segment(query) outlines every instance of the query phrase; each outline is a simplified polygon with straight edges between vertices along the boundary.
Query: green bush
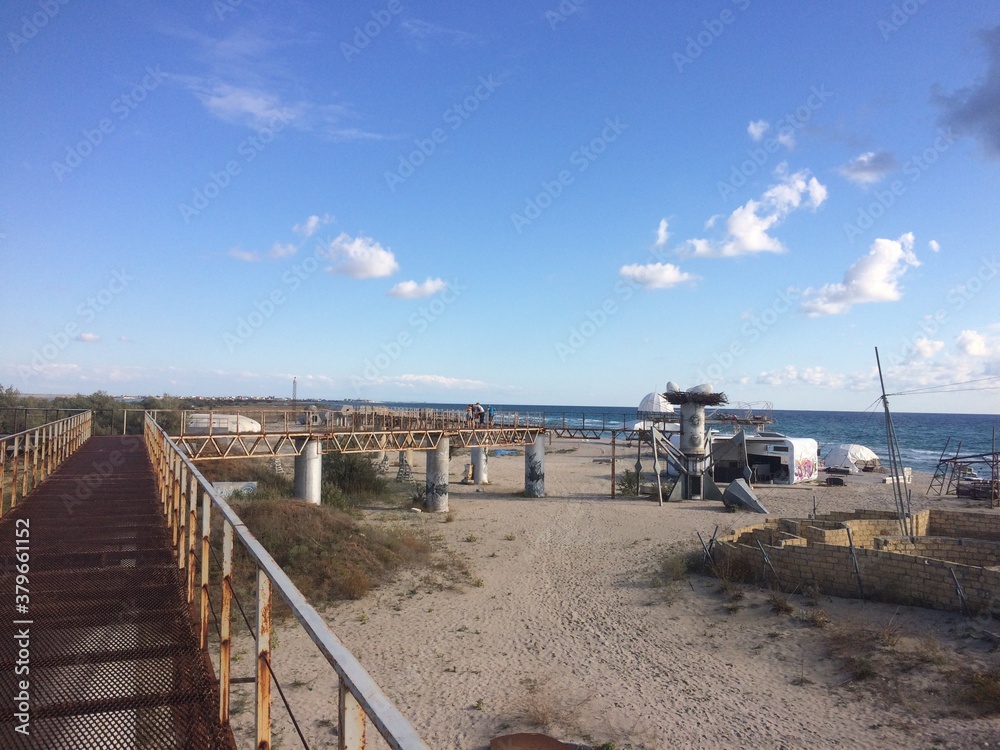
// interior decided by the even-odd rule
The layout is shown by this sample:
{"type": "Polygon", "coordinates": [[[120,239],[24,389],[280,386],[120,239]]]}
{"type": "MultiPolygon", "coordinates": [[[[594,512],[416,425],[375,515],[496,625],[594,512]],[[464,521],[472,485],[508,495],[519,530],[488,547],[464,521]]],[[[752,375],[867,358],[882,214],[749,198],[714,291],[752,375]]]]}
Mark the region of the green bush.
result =
{"type": "Polygon", "coordinates": [[[388,490],[388,481],[383,477],[379,476],[371,460],[364,455],[331,453],[324,455],[322,465],[323,503],[343,507],[357,504],[361,500],[384,497],[388,490]]]}
{"type": "Polygon", "coordinates": [[[617,483],[618,494],[625,496],[630,495],[634,496],[639,493],[640,477],[636,472],[630,469],[626,469],[622,475],[618,478],[617,483]]]}

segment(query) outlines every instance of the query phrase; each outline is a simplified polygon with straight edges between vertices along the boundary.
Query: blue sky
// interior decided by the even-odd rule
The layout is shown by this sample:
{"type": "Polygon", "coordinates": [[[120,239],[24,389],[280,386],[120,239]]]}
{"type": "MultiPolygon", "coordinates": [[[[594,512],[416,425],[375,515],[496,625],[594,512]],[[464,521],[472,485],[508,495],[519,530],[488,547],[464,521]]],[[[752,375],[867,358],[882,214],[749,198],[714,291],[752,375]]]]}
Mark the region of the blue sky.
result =
{"type": "Polygon", "coordinates": [[[874,347],[878,346],[891,392],[932,390],[894,399],[897,410],[1000,413],[1000,210],[1000,8],[989,2],[847,2],[832,4],[724,0],[678,4],[614,4],[572,0],[494,4],[261,2],[254,0],[165,4],[36,0],[4,3],[0,191],[0,382],[28,393],[288,395],[297,376],[300,397],[469,402],[629,405],[673,379],[685,387],[709,380],[736,402],[771,401],[776,408],[864,410],[878,396],[874,347]],[[962,390],[943,395],[933,389],[955,382],[962,390]]]}

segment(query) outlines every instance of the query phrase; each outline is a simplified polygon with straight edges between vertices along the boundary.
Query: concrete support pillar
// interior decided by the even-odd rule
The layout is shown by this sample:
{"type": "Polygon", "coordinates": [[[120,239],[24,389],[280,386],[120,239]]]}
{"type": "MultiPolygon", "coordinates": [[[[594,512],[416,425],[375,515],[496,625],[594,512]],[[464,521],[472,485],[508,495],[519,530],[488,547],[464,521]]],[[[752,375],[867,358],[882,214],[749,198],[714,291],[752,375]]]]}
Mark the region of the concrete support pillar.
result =
{"type": "Polygon", "coordinates": [[[427,512],[447,512],[449,509],[448,505],[449,455],[450,439],[442,436],[435,450],[427,452],[427,462],[424,509],[427,512]]]}
{"type": "Polygon", "coordinates": [[[322,456],[320,440],[307,440],[302,448],[301,453],[294,458],[294,489],[295,497],[317,505],[321,503],[322,456]]]}
{"type": "Polygon", "coordinates": [[[473,447],[471,451],[473,483],[478,484],[489,484],[488,473],[488,464],[487,449],[480,447],[473,447]]]}
{"type": "Polygon", "coordinates": [[[412,449],[408,449],[404,451],[406,460],[411,469],[415,467],[415,451],[412,449]]]}
{"type": "Polygon", "coordinates": [[[540,498],[545,496],[544,475],[544,436],[539,435],[532,444],[525,446],[525,495],[529,497],[540,498]]]}

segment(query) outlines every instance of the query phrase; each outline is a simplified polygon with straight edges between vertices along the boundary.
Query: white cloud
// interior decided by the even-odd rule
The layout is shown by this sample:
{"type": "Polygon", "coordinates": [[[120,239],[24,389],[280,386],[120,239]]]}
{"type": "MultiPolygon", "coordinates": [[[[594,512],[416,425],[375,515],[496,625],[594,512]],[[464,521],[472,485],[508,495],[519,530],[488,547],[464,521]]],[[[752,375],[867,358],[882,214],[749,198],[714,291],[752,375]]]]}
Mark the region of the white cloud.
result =
{"type": "Polygon", "coordinates": [[[901,236],[898,240],[876,239],[872,244],[868,254],[855,261],[845,273],[843,282],[826,284],[818,289],[808,288],[803,293],[802,310],[810,317],[847,313],[853,305],[862,303],[895,301],[901,298],[900,279],[909,266],[920,266],[919,262],[912,250],[914,239],[912,232],[901,236]]]}
{"type": "Polygon", "coordinates": [[[411,280],[398,283],[389,290],[388,295],[404,299],[415,299],[430,296],[446,289],[448,284],[440,278],[427,278],[422,284],[411,280]]]}
{"type": "Polygon", "coordinates": [[[798,384],[804,384],[814,387],[842,389],[847,383],[847,379],[841,374],[829,373],[821,366],[800,368],[793,365],[788,365],[782,368],[759,373],[756,379],[757,384],[774,387],[798,384]]]}
{"type": "Polygon", "coordinates": [[[838,171],[849,180],[861,185],[869,185],[880,181],[891,172],[896,169],[896,161],[892,152],[884,151],[875,152],[869,151],[858,156],[846,164],[838,167],[838,171]]]}
{"type": "Polygon", "coordinates": [[[940,243],[933,239],[929,241],[928,246],[931,251],[936,253],[939,252],[941,248],[940,243]]]}
{"type": "Polygon", "coordinates": [[[963,353],[970,356],[977,357],[981,357],[989,355],[989,348],[983,335],[973,330],[964,330],[955,338],[959,346],[963,353]]]}
{"type": "Polygon", "coordinates": [[[245,71],[241,66],[238,70],[226,70],[219,75],[206,77],[186,75],[168,74],[165,78],[189,90],[202,104],[210,115],[228,123],[260,130],[266,128],[279,131],[286,127],[322,133],[335,141],[384,140],[387,136],[345,124],[347,120],[358,116],[352,109],[343,105],[301,100],[290,103],[279,94],[264,89],[263,85],[269,85],[275,90],[298,91],[296,82],[282,81],[262,84],[256,78],[253,85],[240,86],[222,82],[223,77],[229,79],[244,77],[245,71]]]}
{"type": "Polygon", "coordinates": [[[656,247],[663,247],[667,244],[670,235],[668,229],[668,222],[665,218],[660,221],[657,231],[656,247]]]}
{"type": "Polygon", "coordinates": [[[932,340],[925,338],[918,338],[914,341],[913,348],[914,352],[918,357],[926,359],[934,356],[943,349],[945,342],[938,340],[932,340]]]}
{"type": "MultiPolygon", "coordinates": [[[[939,389],[932,397],[934,410],[942,411],[941,394],[961,390],[961,385],[970,381],[995,380],[1000,369],[1000,344],[993,331],[1000,333],[1000,326],[994,325],[982,333],[971,330],[962,331],[955,339],[955,347],[949,346],[944,342],[921,337],[916,339],[908,351],[881,351],[881,360],[885,382],[897,391],[939,389]],[[959,384],[958,388],[951,389],[952,384],[959,384]]],[[[873,361],[872,366],[848,373],[832,373],[820,368],[798,368],[792,365],[758,373],[756,383],[773,388],[802,384],[839,390],[862,391],[875,394],[879,388],[878,374],[873,361]]],[[[983,403],[977,403],[976,408],[983,408],[983,403]]]]}
{"type": "Polygon", "coordinates": [[[422,387],[429,387],[447,390],[482,390],[493,387],[483,381],[478,380],[457,378],[433,374],[403,374],[396,376],[377,376],[366,381],[366,385],[393,386],[409,388],[422,387]]]}
{"type": "Polygon", "coordinates": [[[305,221],[300,224],[295,224],[292,229],[293,232],[307,238],[312,236],[320,227],[328,224],[334,219],[329,213],[322,216],[314,215],[309,216],[305,221]]]}
{"type": "Polygon", "coordinates": [[[632,264],[621,267],[618,274],[624,278],[632,281],[648,289],[667,289],[688,281],[695,281],[698,277],[682,271],[675,265],[668,263],[653,263],[645,265],[632,264]]]}
{"type": "MultiPolygon", "coordinates": [[[[755,120],[748,124],[747,131],[749,135],[754,142],[760,142],[770,129],[770,123],[765,120],[755,120]]],[[[781,145],[790,150],[796,145],[794,131],[786,128],[782,130],[776,135],[775,140],[781,145]]]]}
{"type": "Polygon", "coordinates": [[[75,337],[75,340],[87,343],[94,343],[100,340],[100,336],[98,334],[87,332],[83,332],[75,337]]]}
{"type": "Polygon", "coordinates": [[[781,180],[767,189],[759,200],[751,200],[735,210],[726,220],[726,238],[720,242],[703,239],[689,239],[681,252],[687,255],[702,257],[731,257],[760,252],[784,253],[787,249],[768,232],[780,224],[792,212],[804,206],[816,209],[827,199],[827,189],[815,177],[811,177],[808,170],[801,170],[792,174],[787,174],[787,165],[782,163],[774,173],[781,180]]]}
{"type": "Polygon", "coordinates": [[[747,131],[753,141],[758,142],[763,139],[764,136],[770,127],[770,124],[765,120],[755,120],[757,121],[752,121],[748,124],[747,131]]]}
{"type": "Polygon", "coordinates": [[[238,247],[229,249],[228,254],[232,257],[245,262],[256,262],[260,260],[260,257],[258,253],[244,250],[238,247]]]}
{"type": "Polygon", "coordinates": [[[479,380],[455,378],[438,375],[404,374],[394,378],[387,378],[388,381],[407,386],[426,385],[441,387],[447,389],[458,389],[462,390],[487,388],[489,384],[479,380]]]}
{"type": "Polygon", "coordinates": [[[370,238],[363,236],[352,238],[346,233],[342,233],[330,243],[328,258],[334,263],[327,269],[332,272],[349,276],[356,279],[379,278],[389,276],[400,269],[393,253],[370,238]]]}
{"type": "Polygon", "coordinates": [[[412,18],[401,22],[401,28],[414,38],[421,41],[430,40],[440,40],[456,46],[469,46],[480,42],[480,37],[475,34],[412,18]]]}
{"type": "Polygon", "coordinates": [[[275,242],[269,250],[268,255],[269,257],[277,259],[288,257],[297,253],[298,251],[298,247],[289,243],[283,244],[279,242],[275,242]]]}
{"type": "Polygon", "coordinates": [[[300,118],[304,109],[301,105],[294,107],[282,103],[278,96],[263,91],[221,83],[208,84],[202,81],[188,80],[195,94],[211,115],[229,123],[257,128],[288,124],[300,118]]]}

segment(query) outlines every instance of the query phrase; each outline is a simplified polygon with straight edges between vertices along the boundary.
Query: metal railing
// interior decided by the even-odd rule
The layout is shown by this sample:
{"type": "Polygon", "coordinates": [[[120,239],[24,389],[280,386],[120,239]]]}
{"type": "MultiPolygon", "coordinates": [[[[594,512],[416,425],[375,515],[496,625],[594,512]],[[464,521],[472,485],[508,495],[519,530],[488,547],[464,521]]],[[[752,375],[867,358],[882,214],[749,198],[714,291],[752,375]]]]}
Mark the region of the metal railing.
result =
{"type": "Polygon", "coordinates": [[[429,750],[408,722],[329,627],[227,503],[149,414],[145,418],[145,440],[156,478],[179,569],[185,572],[188,603],[194,605],[196,578],[200,578],[200,647],[208,653],[210,603],[210,543],[213,510],[222,517],[223,555],[220,585],[219,643],[220,723],[229,723],[230,715],[232,641],[233,561],[236,541],[256,567],[256,608],[255,747],[271,747],[271,665],[272,593],[277,593],[288,605],[292,614],[338,675],[338,750],[364,750],[367,717],[393,750],[429,750]],[[197,534],[200,510],[200,544],[197,534]]]}
{"type": "Polygon", "coordinates": [[[45,479],[91,435],[92,416],[89,410],[20,432],[0,438],[0,515],[16,506],[18,502],[45,479]]]}
{"type": "Polygon", "coordinates": [[[319,434],[353,432],[363,433],[393,431],[418,430],[456,431],[486,427],[503,428],[545,427],[544,414],[495,411],[491,422],[485,415],[482,423],[467,416],[466,411],[423,408],[362,407],[347,412],[334,409],[302,410],[247,409],[169,410],[151,411],[153,418],[160,424],[166,420],[177,428],[167,430],[173,436],[216,436],[264,433],[271,434],[319,434]]]}
{"type": "Polygon", "coordinates": [[[123,405],[119,408],[89,408],[48,406],[31,407],[17,406],[0,407],[0,434],[25,431],[62,418],[87,411],[92,415],[92,435],[127,434],[142,434],[144,410],[140,408],[129,408],[123,405]]]}

